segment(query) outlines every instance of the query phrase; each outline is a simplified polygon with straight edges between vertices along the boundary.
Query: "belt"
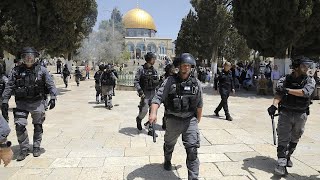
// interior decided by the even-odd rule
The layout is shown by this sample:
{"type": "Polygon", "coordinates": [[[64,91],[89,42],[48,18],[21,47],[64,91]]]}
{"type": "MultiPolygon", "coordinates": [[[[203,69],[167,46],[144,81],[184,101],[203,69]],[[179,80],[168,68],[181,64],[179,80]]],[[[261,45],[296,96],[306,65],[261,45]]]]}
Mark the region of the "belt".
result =
{"type": "Polygon", "coordinates": [[[184,117],[179,117],[171,114],[167,114],[166,116],[167,118],[171,118],[179,120],[183,120],[190,119],[196,116],[184,117]]]}

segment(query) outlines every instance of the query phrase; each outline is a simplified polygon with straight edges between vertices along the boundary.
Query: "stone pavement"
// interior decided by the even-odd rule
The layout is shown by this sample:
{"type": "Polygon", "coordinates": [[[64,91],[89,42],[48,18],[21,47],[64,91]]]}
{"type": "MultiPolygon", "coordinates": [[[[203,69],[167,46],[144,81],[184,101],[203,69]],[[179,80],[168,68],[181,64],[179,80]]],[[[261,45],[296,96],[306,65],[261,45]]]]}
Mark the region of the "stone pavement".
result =
{"type": "MultiPolygon", "coordinates": [[[[159,136],[156,143],[152,143],[152,138],[146,135],[146,129],[139,133],[136,128],[135,119],[138,112],[137,106],[139,99],[134,91],[116,91],[116,95],[113,100],[113,104],[119,104],[110,111],[104,108],[103,104],[95,104],[94,80],[81,81],[80,87],[77,87],[72,78],[70,87],[66,89],[59,85],[59,94],[56,108],[47,112],[47,116],[44,125],[44,133],[42,147],[44,152],[39,158],[34,158],[31,153],[23,162],[12,161],[8,168],[0,167],[0,180],[12,180],[21,179],[25,180],[44,179],[50,180],[55,179],[79,179],[92,180],[101,179],[106,180],[127,179],[131,180],[136,179],[158,180],[167,179],[187,179],[187,171],[185,163],[186,154],[180,139],[175,148],[172,162],[175,168],[170,172],[164,171],[162,167],[163,157],[163,139],[164,131],[160,131],[163,107],[159,110],[157,132],[159,136]]],[[[201,146],[198,151],[201,163],[200,168],[200,175],[201,179],[243,180],[248,179],[281,179],[272,175],[275,162],[276,148],[272,142],[272,133],[271,122],[266,111],[272,101],[272,97],[255,96],[242,91],[236,96],[230,97],[230,108],[234,121],[230,122],[223,119],[224,117],[217,118],[212,115],[221,98],[217,95],[212,95],[212,90],[209,86],[204,89],[204,107],[203,118],[199,125],[201,136],[201,146]]],[[[320,179],[320,126],[319,101],[315,101],[312,106],[305,133],[301,140],[293,157],[294,167],[289,169],[290,175],[282,179],[320,179]]],[[[10,126],[12,130],[9,139],[13,141],[13,148],[16,154],[18,149],[13,122],[13,116],[10,112],[10,126]]],[[[27,128],[32,141],[33,128],[30,123],[27,128]]],[[[13,97],[10,101],[10,107],[14,107],[13,97]]]]}

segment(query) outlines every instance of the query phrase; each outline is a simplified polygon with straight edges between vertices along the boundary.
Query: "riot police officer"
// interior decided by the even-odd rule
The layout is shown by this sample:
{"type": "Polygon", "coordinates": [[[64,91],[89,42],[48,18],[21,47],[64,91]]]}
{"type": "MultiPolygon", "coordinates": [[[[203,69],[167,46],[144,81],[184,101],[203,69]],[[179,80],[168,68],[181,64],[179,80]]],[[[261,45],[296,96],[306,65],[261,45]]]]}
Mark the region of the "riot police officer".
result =
{"type": "Polygon", "coordinates": [[[216,116],[219,116],[219,111],[223,108],[225,112],[226,120],[232,121],[233,119],[230,115],[228,107],[228,98],[230,93],[230,89],[234,94],[235,92],[234,83],[233,81],[232,72],[230,71],[231,67],[231,63],[229,62],[225,62],[224,65],[224,67],[222,71],[216,79],[214,85],[215,83],[215,90],[217,90],[218,82],[219,84],[219,91],[221,98],[220,104],[218,106],[215,110],[214,112],[216,116]]]}
{"type": "MultiPolygon", "coordinates": [[[[171,63],[170,63],[166,65],[164,69],[165,70],[165,74],[163,74],[160,78],[159,87],[158,85],[159,89],[161,85],[164,81],[164,80],[170,76],[172,76],[176,73],[175,70],[175,66],[171,63]]],[[[164,115],[162,119],[162,129],[165,130],[166,128],[166,111],[164,111],[164,115]]]]}
{"type": "Polygon", "coordinates": [[[116,78],[112,71],[112,66],[113,65],[109,64],[107,66],[106,64],[105,70],[102,74],[100,79],[100,83],[102,95],[104,97],[105,103],[105,107],[110,110],[111,110],[113,106],[112,103],[112,99],[114,83],[116,79],[116,78]]]}
{"type": "MultiPolygon", "coordinates": [[[[5,73],[3,65],[0,63],[0,94],[1,96],[5,88],[6,83],[8,82],[8,78],[6,77],[4,73],[5,73]]],[[[2,98],[0,98],[0,105],[2,105],[2,98]]]]}
{"type": "Polygon", "coordinates": [[[100,82],[101,75],[103,72],[105,68],[105,66],[106,65],[102,64],[100,65],[99,66],[99,70],[95,73],[94,77],[95,81],[96,99],[96,102],[99,103],[100,103],[100,98],[99,96],[101,95],[101,99],[103,99],[101,93],[101,89],[100,82]]]}
{"type": "Polygon", "coordinates": [[[268,108],[268,112],[270,116],[274,116],[277,109],[279,113],[278,127],[277,128],[278,140],[277,155],[278,159],[277,164],[275,168],[275,174],[280,175],[285,175],[288,173],[286,167],[292,167],[293,165],[290,157],[296,148],[298,142],[302,135],[304,131],[304,127],[307,120],[307,116],[309,113],[309,107],[311,100],[311,96],[315,88],[315,81],[313,77],[307,75],[308,68],[314,63],[308,58],[303,56],[299,56],[292,59],[292,63],[293,73],[280,78],[277,84],[275,98],[274,96],[273,104],[268,108]]]}
{"type": "Polygon", "coordinates": [[[10,129],[7,122],[6,121],[3,117],[4,116],[0,115],[0,166],[2,160],[4,162],[4,166],[6,166],[10,163],[11,159],[12,161],[13,153],[10,147],[11,146],[11,142],[9,141],[7,141],[7,137],[9,134],[11,130],[10,129]]]}
{"type": "Polygon", "coordinates": [[[69,75],[71,79],[70,73],[71,74],[68,68],[67,64],[65,64],[63,70],[62,71],[62,75],[65,86],[66,89],[68,87],[68,83],[69,75]]]}
{"type": "Polygon", "coordinates": [[[17,161],[24,160],[27,155],[28,155],[29,143],[28,133],[26,128],[27,124],[27,118],[30,112],[32,119],[32,124],[34,125],[33,146],[33,156],[36,157],[40,156],[40,146],[42,139],[43,131],[43,127],[42,125],[45,119],[45,99],[46,94],[50,93],[49,109],[53,109],[55,105],[57,90],[52,78],[46,68],[35,64],[35,59],[39,54],[33,47],[24,47],[21,52],[21,57],[23,60],[23,64],[19,66],[14,67],[10,73],[8,82],[2,95],[3,100],[2,105],[2,114],[8,118],[8,102],[13,92],[15,95],[16,108],[13,109],[16,133],[20,147],[20,153],[17,157],[17,161]]]}
{"type": "Polygon", "coordinates": [[[77,86],[79,86],[81,78],[82,78],[82,74],[81,71],[80,71],[78,66],[76,66],[75,75],[74,73],[76,84],[77,82],[77,86]]]}
{"type": "MultiPolygon", "coordinates": [[[[146,63],[138,68],[135,77],[134,81],[134,85],[137,91],[140,98],[141,98],[139,106],[139,113],[137,117],[136,116],[137,129],[142,131],[142,127],[141,122],[148,112],[151,99],[152,99],[155,93],[155,90],[159,83],[159,79],[158,74],[156,70],[153,66],[155,62],[156,58],[155,54],[151,52],[148,52],[145,56],[146,63]]],[[[153,135],[151,134],[149,133],[149,135],[153,135]]]]}
{"type": "Polygon", "coordinates": [[[181,56],[176,58],[175,61],[178,62],[179,71],[177,75],[169,76],[159,88],[151,102],[151,111],[149,117],[149,124],[157,121],[157,110],[162,102],[164,104],[167,118],[166,123],[166,129],[164,137],[164,169],[168,171],[172,169],[171,160],[174,147],[180,134],[182,134],[183,143],[186,150],[187,156],[186,162],[188,171],[188,179],[197,179],[199,174],[199,167],[200,163],[197,154],[197,150],[200,146],[200,141],[198,125],[201,119],[203,102],[201,85],[199,80],[192,75],[191,74],[191,67],[196,65],[195,60],[191,54],[187,53],[183,53],[181,56]]]}

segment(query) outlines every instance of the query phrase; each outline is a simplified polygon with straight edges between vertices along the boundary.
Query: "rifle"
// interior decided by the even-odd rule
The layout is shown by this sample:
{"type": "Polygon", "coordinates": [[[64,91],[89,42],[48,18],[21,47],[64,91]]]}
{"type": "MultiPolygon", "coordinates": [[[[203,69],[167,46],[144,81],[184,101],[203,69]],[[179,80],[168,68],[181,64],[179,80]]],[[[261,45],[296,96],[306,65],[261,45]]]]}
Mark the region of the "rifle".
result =
{"type": "Polygon", "coordinates": [[[278,116],[278,114],[274,114],[276,115],[271,115],[272,124],[273,136],[273,142],[275,146],[276,144],[276,130],[274,120],[274,116],[278,116]]]}

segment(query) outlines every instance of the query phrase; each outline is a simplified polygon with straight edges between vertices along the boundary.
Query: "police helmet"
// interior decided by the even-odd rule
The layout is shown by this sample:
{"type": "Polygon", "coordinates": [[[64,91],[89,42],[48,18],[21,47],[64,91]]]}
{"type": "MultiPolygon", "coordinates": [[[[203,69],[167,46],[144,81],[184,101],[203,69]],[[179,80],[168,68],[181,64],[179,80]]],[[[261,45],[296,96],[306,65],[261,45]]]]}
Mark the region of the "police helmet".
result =
{"type": "Polygon", "coordinates": [[[167,64],[164,69],[166,73],[169,73],[172,68],[174,68],[174,66],[171,62],[170,64],[167,64]]]}
{"type": "Polygon", "coordinates": [[[99,64],[99,70],[103,71],[105,67],[102,63],[100,66],[99,64]]]}
{"type": "Polygon", "coordinates": [[[175,58],[174,62],[173,62],[176,67],[180,65],[181,64],[189,64],[193,67],[196,66],[196,62],[193,56],[189,53],[184,53],[179,56],[175,58]]]}
{"type": "Polygon", "coordinates": [[[105,67],[105,68],[107,71],[111,71],[112,69],[112,65],[111,64],[107,64],[105,67]]]}
{"type": "Polygon", "coordinates": [[[21,58],[26,65],[33,65],[35,62],[35,58],[39,56],[39,54],[37,50],[32,47],[24,47],[21,52],[20,55],[21,53],[21,58]]]}
{"type": "Polygon", "coordinates": [[[292,60],[292,68],[297,68],[302,64],[303,64],[309,67],[309,68],[313,65],[313,61],[307,57],[303,56],[295,56],[297,57],[293,57],[292,60]]]}
{"type": "Polygon", "coordinates": [[[151,60],[152,58],[156,58],[156,55],[154,53],[150,52],[148,52],[144,57],[147,62],[151,60]]]}

